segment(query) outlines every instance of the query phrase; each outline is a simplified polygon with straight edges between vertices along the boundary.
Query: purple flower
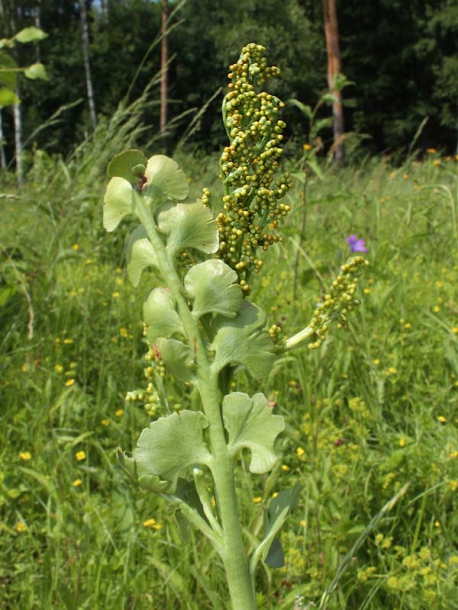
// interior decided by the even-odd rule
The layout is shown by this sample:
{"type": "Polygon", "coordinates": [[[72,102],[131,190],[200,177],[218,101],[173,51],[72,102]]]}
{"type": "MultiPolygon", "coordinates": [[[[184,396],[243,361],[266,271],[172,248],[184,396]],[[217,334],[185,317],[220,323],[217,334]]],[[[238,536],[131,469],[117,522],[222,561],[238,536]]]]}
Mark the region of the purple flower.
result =
{"type": "Polygon", "coordinates": [[[348,244],[350,248],[351,252],[361,252],[365,253],[367,252],[367,248],[365,246],[365,240],[361,239],[359,239],[354,235],[353,234],[344,240],[348,243],[348,244]]]}

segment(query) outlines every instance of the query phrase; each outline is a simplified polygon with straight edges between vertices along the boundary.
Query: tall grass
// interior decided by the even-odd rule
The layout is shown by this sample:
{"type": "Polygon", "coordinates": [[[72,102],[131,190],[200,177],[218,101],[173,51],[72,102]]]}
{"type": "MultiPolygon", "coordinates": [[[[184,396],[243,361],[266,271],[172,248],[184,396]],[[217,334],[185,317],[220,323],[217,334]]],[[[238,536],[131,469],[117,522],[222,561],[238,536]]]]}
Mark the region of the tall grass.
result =
{"type": "MultiPolygon", "coordinates": [[[[267,567],[259,572],[259,605],[263,608],[301,609],[311,602],[324,609],[458,609],[457,497],[458,491],[458,318],[456,227],[456,162],[433,154],[396,170],[383,160],[368,160],[363,167],[326,172],[324,182],[309,183],[307,232],[300,246],[298,299],[293,299],[294,262],[300,241],[301,183],[289,194],[293,208],[283,243],[272,253],[254,289],[256,298],[289,335],[303,326],[347,252],[345,238],[352,232],[366,240],[371,265],[361,289],[362,305],[346,329],[333,332],[319,351],[285,356],[262,383],[262,389],[277,402],[289,425],[284,440],[284,461],[268,479],[254,480],[240,471],[240,486],[252,488],[254,503],[242,499],[244,518],[258,522],[262,505],[275,493],[297,481],[302,485],[301,505],[283,534],[286,567],[272,573],[267,567]]],[[[106,239],[100,223],[105,161],[138,137],[140,123],[129,124],[122,110],[113,122],[106,124],[68,160],[55,159],[37,151],[27,185],[18,193],[4,181],[0,203],[1,282],[0,286],[1,464],[0,608],[203,609],[228,607],[221,566],[211,548],[197,534],[183,544],[170,509],[127,482],[114,458],[117,446],[131,447],[151,417],[141,403],[124,401],[127,390],[145,387],[143,355],[146,349],[140,324],[143,293],[132,289],[124,278],[122,243],[106,239]]],[[[196,195],[208,184],[217,190],[217,164],[210,159],[191,157],[181,150],[179,160],[192,177],[191,190],[196,195]]],[[[168,379],[177,410],[192,399],[168,379]]],[[[240,376],[239,388],[259,389],[259,383],[240,376]]]]}

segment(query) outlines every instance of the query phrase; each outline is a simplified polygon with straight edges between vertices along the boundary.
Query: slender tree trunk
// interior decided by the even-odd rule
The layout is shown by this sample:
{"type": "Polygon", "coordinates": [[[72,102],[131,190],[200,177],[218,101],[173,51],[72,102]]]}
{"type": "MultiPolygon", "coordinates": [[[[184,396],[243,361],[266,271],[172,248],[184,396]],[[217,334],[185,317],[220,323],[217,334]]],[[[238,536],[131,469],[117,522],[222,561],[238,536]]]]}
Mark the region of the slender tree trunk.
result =
{"type": "Polygon", "coordinates": [[[166,133],[167,122],[168,84],[168,44],[167,33],[168,11],[168,0],[162,0],[162,9],[161,32],[162,37],[161,42],[161,72],[160,95],[160,132],[162,137],[164,137],[166,133]]]}
{"type": "Polygon", "coordinates": [[[87,13],[85,0],[79,0],[80,15],[81,23],[82,47],[84,65],[85,71],[87,95],[91,121],[94,126],[97,124],[95,101],[89,59],[89,35],[87,13]]]}
{"type": "Polygon", "coordinates": [[[337,163],[341,163],[344,158],[344,125],[341,92],[335,86],[335,79],[340,70],[340,56],[338,26],[337,14],[335,0],[322,0],[323,4],[326,42],[328,61],[328,85],[336,99],[333,105],[333,118],[334,144],[335,158],[337,163]]]}
{"type": "MultiPolygon", "coordinates": [[[[21,104],[16,102],[13,106],[14,129],[15,135],[15,153],[16,173],[17,181],[18,185],[21,185],[23,181],[22,149],[22,123],[21,104]]],[[[19,99],[19,88],[17,85],[16,91],[16,95],[19,99]]]]}
{"type": "Polygon", "coordinates": [[[2,114],[2,110],[0,107],[0,166],[2,169],[6,169],[6,157],[5,153],[3,127],[2,114]]]}

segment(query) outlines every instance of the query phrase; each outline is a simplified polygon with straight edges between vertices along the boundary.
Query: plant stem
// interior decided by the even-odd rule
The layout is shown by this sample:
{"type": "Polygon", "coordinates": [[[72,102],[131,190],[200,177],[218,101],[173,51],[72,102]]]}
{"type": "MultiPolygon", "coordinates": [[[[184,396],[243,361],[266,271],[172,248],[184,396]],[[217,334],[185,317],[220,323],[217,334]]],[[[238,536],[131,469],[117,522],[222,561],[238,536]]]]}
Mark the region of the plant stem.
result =
{"type": "Polygon", "coordinates": [[[212,374],[206,351],[197,321],[193,317],[186,301],[182,294],[182,284],[173,262],[170,258],[157,231],[148,203],[137,210],[137,214],[143,225],[156,253],[159,270],[177,304],[177,308],[182,321],[189,345],[194,351],[197,367],[197,386],[201,397],[203,410],[209,423],[210,448],[213,457],[211,471],[213,476],[217,507],[223,532],[223,551],[222,556],[233,610],[257,610],[255,594],[244,545],[237,500],[235,482],[234,462],[228,451],[224,427],[221,413],[220,394],[218,387],[218,377],[212,374]]]}

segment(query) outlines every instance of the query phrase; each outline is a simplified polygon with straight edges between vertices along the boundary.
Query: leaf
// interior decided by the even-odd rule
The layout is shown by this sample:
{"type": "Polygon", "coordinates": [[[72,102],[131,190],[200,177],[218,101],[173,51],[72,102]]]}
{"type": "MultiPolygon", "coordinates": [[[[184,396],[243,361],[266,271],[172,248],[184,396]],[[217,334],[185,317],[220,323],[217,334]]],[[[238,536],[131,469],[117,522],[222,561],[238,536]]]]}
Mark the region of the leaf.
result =
{"type": "Polygon", "coordinates": [[[189,190],[189,186],[184,172],[179,167],[175,161],[164,155],[156,155],[148,159],[145,172],[145,176],[147,180],[146,185],[144,189],[147,195],[162,202],[168,198],[175,200],[182,200],[187,197],[189,190]]]}
{"type": "Polygon", "coordinates": [[[204,415],[200,412],[184,410],[153,422],[149,428],[143,430],[132,455],[139,483],[146,477],[145,482],[149,482],[151,477],[157,477],[162,481],[167,483],[167,493],[174,493],[177,486],[178,478],[190,467],[197,465],[208,465],[211,461],[211,457],[203,438],[203,430],[208,426],[208,422],[204,415]]]}
{"type": "Polygon", "coordinates": [[[137,287],[140,281],[141,275],[144,269],[150,266],[158,267],[156,254],[143,226],[141,225],[131,233],[128,239],[126,248],[127,266],[127,274],[134,287],[137,287]]]}
{"type": "Polygon", "coordinates": [[[222,406],[223,422],[229,436],[228,447],[229,453],[234,457],[242,448],[249,448],[251,452],[250,473],[262,474],[270,471],[280,457],[275,450],[274,445],[277,437],[285,428],[284,417],[272,414],[272,408],[267,406],[267,399],[261,392],[250,398],[246,393],[234,392],[224,397],[222,406]]]}
{"type": "Polygon", "coordinates": [[[144,320],[147,326],[147,337],[150,344],[154,344],[159,337],[169,338],[178,333],[184,335],[184,331],[181,319],[177,313],[175,300],[169,291],[161,288],[154,288],[150,293],[144,305],[143,310],[144,320]]]}
{"type": "Polygon", "coordinates": [[[285,565],[285,561],[283,548],[280,541],[278,537],[275,537],[273,540],[266,557],[265,556],[265,561],[268,566],[272,568],[280,568],[285,565]]]}
{"type": "Polygon", "coordinates": [[[155,493],[160,493],[166,490],[168,486],[168,482],[162,480],[158,475],[143,475],[141,482],[138,477],[136,460],[126,452],[119,450],[117,452],[117,458],[120,465],[123,470],[143,487],[155,493]]]}
{"type": "Polygon", "coordinates": [[[284,564],[279,563],[283,550],[278,548],[276,535],[292,512],[297,506],[299,501],[300,485],[296,484],[294,488],[284,490],[275,497],[271,501],[264,513],[264,538],[254,552],[250,564],[250,571],[253,575],[260,557],[267,562],[272,567],[280,567],[284,564]]]}
{"type": "Polygon", "coordinates": [[[141,151],[134,149],[129,149],[115,156],[108,165],[107,170],[108,177],[118,177],[123,178],[132,184],[138,183],[139,179],[139,175],[138,166],[142,166],[146,169],[147,158],[141,151]],[[134,168],[138,169],[134,174],[134,168]]]}
{"type": "Polygon", "coordinates": [[[266,376],[270,371],[275,360],[274,345],[268,333],[265,329],[266,315],[260,308],[245,299],[237,316],[232,319],[219,315],[214,319],[211,329],[215,338],[209,348],[215,352],[215,359],[211,366],[217,375],[227,364],[244,366],[254,378],[260,378],[266,376]]]}
{"type": "Polygon", "coordinates": [[[14,92],[9,89],[3,87],[1,88],[0,89],[0,107],[8,106],[20,102],[20,99],[16,96],[14,92]]]}
{"type": "Polygon", "coordinates": [[[164,363],[177,378],[186,382],[195,382],[195,365],[193,353],[189,347],[182,342],[175,339],[167,339],[162,337],[157,339],[156,345],[159,349],[161,357],[164,363]]]}
{"type": "Polygon", "coordinates": [[[221,260],[217,259],[210,259],[191,268],[183,280],[187,292],[193,300],[193,307],[192,314],[197,319],[206,313],[212,312],[221,314],[227,317],[234,317],[240,309],[243,298],[241,287],[239,286],[237,273],[221,260]]]}
{"type": "Polygon", "coordinates": [[[313,113],[312,108],[308,105],[303,104],[303,103],[296,99],[291,99],[287,101],[293,105],[297,107],[309,120],[313,120],[313,113]]]}
{"type": "Polygon", "coordinates": [[[7,53],[0,51],[0,85],[4,86],[11,91],[15,91],[16,87],[17,77],[17,64],[15,60],[7,53]]]}
{"type": "Polygon", "coordinates": [[[206,253],[214,253],[218,250],[219,244],[218,230],[216,222],[213,217],[212,212],[199,201],[194,203],[184,204],[168,204],[163,206],[158,213],[157,223],[160,231],[168,236],[167,243],[167,249],[173,255],[186,248],[194,248],[206,253]]]}
{"type": "Polygon", "coordinates": [[[109,232],[113,231],[119,224],[123,217],[133,212],[140,201],[140,195],[134,190],[129,182],[123,178],[119,177],[113,177],[107,185],[104,201],[103,214],[103,226],[109,232]]]}
{"type": "Polygon", "coordinates": [[[42,29],[32,26],[23,29],[14,36],[15,40],[23,44],[38,41],[48,37],[48,36],[42,29]]]}
{"type": "Polygon", "coordinates": [[[24,69],[24,75],[31,80],[39,79],[44,80],[49,80],[46,72],[45,68],[42,63],[35,63],[24,69]]]}

